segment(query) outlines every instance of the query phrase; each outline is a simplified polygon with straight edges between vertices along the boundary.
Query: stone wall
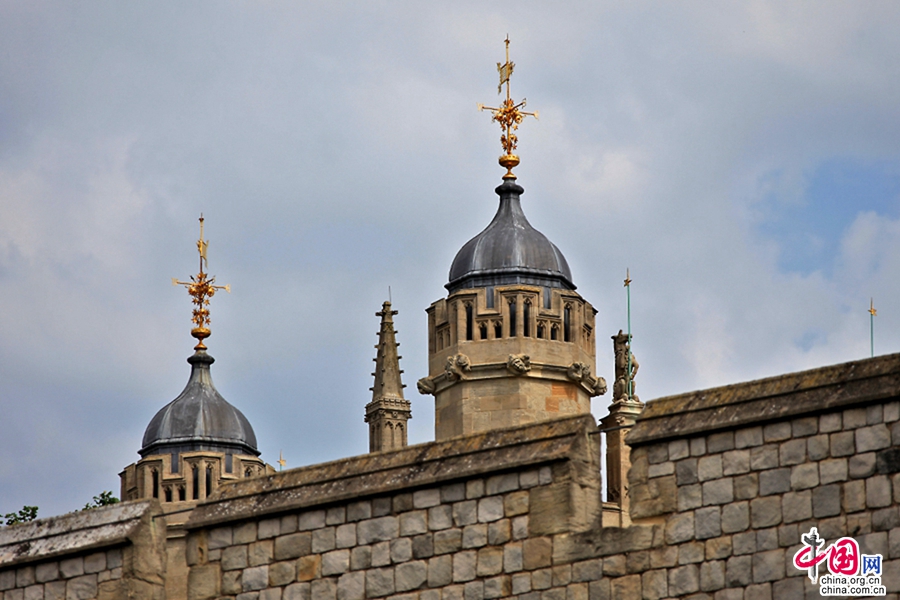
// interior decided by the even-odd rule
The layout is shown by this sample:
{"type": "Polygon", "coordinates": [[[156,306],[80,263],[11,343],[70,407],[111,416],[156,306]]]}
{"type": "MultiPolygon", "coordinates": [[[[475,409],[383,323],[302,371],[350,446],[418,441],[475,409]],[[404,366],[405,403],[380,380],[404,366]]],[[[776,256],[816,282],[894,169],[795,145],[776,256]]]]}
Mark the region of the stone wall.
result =
{"type": "Polygon", "coordinates": [[[790,562],[803,534],[815,525],[829,544],[845,534],[857,538],[863,552],[884,557],[883,581],[894,600],[900,585],[900,357],[897,355],[652,401],[627,439],[633,448],[630,488],[633,527],[601,527],[599,504],[600,465],[596,425],[587,416],[458,438],[276,474],[227,486],[194,512],[188,524],[189,599],[301,600],[481,600],[513,596],[521,600],[650,600],[668,598],[743,600],[818,597],[818,589],[790,562]]]}
{"type": "Polygon", "coordinates": [[[157,501],[127,503],[40,520],[0,529],[0,600],[116,600],[125,598],[137,600],[165,600],[165,521],[153,519],[161,514],[157,501]]]}

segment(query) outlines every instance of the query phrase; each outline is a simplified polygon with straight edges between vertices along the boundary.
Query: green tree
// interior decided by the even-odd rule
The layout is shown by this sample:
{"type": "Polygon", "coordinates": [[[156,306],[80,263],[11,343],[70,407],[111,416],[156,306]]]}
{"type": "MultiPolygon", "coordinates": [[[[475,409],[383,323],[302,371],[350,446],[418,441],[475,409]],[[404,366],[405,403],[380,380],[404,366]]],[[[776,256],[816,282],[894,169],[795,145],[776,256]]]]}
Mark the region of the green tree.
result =
{"type": "Polygon", "coordinates": [[[32,521],[37,518],[38,508],[37,506],[29,506],[25,505],[18,513],[6,513],[3,518],[6,518],[6,526],[32,521]]]}
{"type": "Polygon", "coordinates": [[[95,508],[113,505],[119,503],[119,499],[113,496],[111,491],[102,491],[98,496],[94,496],[92,501],[86,504],[82,511],[94,509],[95,508]]]}

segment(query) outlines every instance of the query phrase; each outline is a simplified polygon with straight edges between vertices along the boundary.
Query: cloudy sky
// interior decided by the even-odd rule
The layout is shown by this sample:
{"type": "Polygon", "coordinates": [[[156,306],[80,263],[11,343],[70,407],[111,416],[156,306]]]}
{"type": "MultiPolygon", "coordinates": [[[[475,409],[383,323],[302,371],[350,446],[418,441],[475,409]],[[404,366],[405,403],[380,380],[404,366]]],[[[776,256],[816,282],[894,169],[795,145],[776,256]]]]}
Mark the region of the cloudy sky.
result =
{"type": "MultiPolygon", "coordinates": [[[[196,273],[197,216],[205,214],[210,270],[233,291],[213,298],[211,350],[216,387],[253,423],[265,459],[273,464],[281,450],[292,468],[367,451],[363,407],[369,400],[378,308],[391,287],[409,399],[413,400],[412,443],[433,439],[433,403],[415,391],[415,379],[426,375],[426,306],[442,296],[454,253],[489,222],[497,205],[499,130],[475,103],[496,103],[496,69],[508,32],[514,62],[513,94],[541,113],[520,128],[518,179],[529,220],[565,252],[580,292],[598,309],[598,373],[612,377],[611,335],[626,324],[624,270],[631,269],[634,346],[642,366],[636,390],[645,399],[869,356],[869,298],[876,299],[875,353],[900,352],[900,5],[894,2],[381,2],[0,2],[0,514],[37,504],[43,517],[76,509],[102,490],[119,491],[118,471],[137,459],[143,430],[156,411],[179,394],[188,377],[190,298],[169,281],[196,273]]],[[[600,418],[608,398],[593,404],[600,418]]]]}

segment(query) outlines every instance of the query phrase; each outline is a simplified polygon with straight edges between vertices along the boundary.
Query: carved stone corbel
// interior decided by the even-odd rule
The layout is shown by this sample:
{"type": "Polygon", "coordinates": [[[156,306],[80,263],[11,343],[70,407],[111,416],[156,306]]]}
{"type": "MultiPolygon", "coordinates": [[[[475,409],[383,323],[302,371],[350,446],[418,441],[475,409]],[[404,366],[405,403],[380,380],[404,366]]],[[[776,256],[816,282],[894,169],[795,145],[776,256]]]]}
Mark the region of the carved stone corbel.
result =
{"type": "Polygon", "coordinates": [[[605,394],[607,390],[607,385],[606,380],[602,377],[593,377],[590,372],[590,366],[580,362],[575,362],[568,367],[567,372],[567,377],[574,382],[582,384],[590,392],[592,396],[597,396],[605,394]]]}
{"type": "Polygon", "coordinates": [[[458,354],[454,356],[448,357],[444,370],[447,375],[448,380],[452,381],[456,381],[464,378],[465,374],[471,370],[471,365],[468,357],[463,354],[458,354]]]}
{"type": "Polygon", "coordinates": [[[516,354],[514,355],[510,354],[505,367],[512,373],[519,376],[523,375],[531,370],[530,356],[525,354],[516,354]]]}
{"type": "Polygon", "coordinates": [[[417,388],[420,394],[426,395],[433,394],[436,388],[436,385],[433,379],[429,377],[424,377],[419,379],[417,383],[417,388]]]}

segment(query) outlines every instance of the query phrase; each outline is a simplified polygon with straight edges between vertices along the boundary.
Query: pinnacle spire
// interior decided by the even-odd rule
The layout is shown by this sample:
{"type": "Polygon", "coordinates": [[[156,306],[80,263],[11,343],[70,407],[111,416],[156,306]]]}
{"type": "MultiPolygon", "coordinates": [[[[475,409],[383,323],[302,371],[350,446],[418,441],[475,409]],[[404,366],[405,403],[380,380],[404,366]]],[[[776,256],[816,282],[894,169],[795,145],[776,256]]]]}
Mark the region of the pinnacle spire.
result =
{"type": "Polygon", "coordinates": [[[375,361],[374,384],[372,388],[372,400],[366,407],[365,421],[369,424],[370,452],[398,449],[407,446],[407,420],[411,417],[410,402],[404,399],[399,360],[398,345],[392,317],[399,313],[391,308],[391,301],[386,301],[376,316],[381,317],[381,321],[375,361]]]}

